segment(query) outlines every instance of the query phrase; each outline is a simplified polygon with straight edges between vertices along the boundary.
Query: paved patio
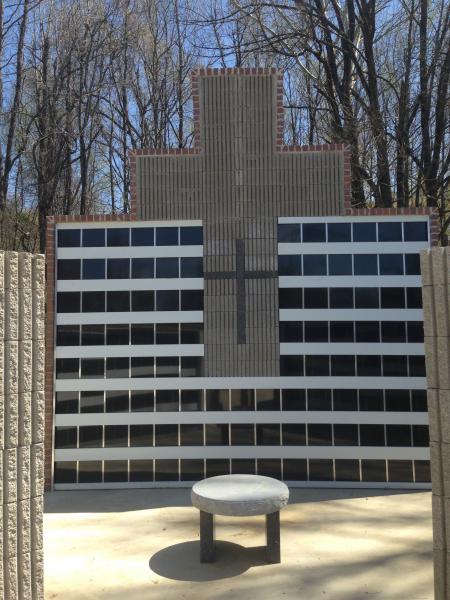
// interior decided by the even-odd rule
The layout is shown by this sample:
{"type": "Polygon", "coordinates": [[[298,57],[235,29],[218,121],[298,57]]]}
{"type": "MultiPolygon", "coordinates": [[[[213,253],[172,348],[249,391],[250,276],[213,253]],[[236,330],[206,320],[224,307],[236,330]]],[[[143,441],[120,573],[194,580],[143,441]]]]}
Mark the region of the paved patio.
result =
{"type": "Polygon", "coordinates": [[[282,564],[266,565],[264,554],[264,517],[242,518],[216,517],[217,563],[202,566],[198,560],[198,512],[189,505],[189,490],[184,489],[147,490],[54,492],[46,495],[44,528],[46,600],[141,600],[150,599],[173,600],[252,600],[305,599],[360,600],[372,598],[383,600],[433,600],[432,565],[431,494],[427,492],[398,492],[375,490],[347,490],[301,489],[291,490],[291,502],[282,513],[282,564]]]}

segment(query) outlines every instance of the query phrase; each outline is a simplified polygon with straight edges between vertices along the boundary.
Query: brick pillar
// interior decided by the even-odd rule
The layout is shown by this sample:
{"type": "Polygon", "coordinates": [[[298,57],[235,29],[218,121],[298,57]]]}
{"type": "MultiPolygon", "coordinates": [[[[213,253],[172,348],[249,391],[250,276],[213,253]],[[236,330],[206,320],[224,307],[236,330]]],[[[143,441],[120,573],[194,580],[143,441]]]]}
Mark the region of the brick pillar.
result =
{"type": "Polygon", "coordinates": [[[43,600],[43,576],[42,531],[44,464],[44,363],[45,263],[43,255],[12,252],[0,252],[0,448],[1,452],[0,469],[0,493],[2,505],[0,516],[0,598],[7,600],[43,600]]]}
{"type": "Polygon", "coordinates": [[[425,339],[429,418],[432,485],[435,593],[435,600],[447,600],[450,596],[450,421],[450,248],[434,248],[421,253],[425,339]]]}

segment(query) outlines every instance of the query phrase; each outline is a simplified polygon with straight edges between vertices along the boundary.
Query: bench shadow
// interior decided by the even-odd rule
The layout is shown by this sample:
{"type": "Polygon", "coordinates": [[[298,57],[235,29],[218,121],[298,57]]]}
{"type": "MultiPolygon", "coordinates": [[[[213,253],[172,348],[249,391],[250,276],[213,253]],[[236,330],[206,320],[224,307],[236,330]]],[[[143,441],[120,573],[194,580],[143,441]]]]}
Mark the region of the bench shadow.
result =
{"type": "Polygon", "coordinates": [[[224,579],[236,576],[246,571],[252,567],[268,564],[266,558],[266,547],[262,546],[246,548],[238,544],[225,541],[215,541],[216,554],[214,563],[200,563],[199,557],[200,547],[200,541],[189,541],[169,546],[155,553],[149,560],[149,568],[156,574],[169,579],[183,581],[210,581],[224,579]]]}

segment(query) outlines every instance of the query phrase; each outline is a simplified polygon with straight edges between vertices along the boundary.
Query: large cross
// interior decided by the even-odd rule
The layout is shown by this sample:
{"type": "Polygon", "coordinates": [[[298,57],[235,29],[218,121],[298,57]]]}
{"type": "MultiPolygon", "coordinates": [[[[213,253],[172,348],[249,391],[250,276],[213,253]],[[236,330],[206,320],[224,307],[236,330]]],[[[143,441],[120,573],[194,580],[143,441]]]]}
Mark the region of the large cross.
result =
{"type": "Polygon", "coordinates": [[[277,251],[277,219],[281,216],[323,215],[342,214],[344,203],[344,153],[339,147],[315,148],[310,152],[282,146],[280,138],[283,126],[282,75],[272,69],[230,69],[226,70],[201,70],[193,76],[193,101],[197,144],[193,149],[166,151],[138,151],[134,157],[136,211],[138,219],[159,220],[201,219],[204,229],[205,304],[204,309],[205,376],[277,376],[279,372],[277,251]]]}

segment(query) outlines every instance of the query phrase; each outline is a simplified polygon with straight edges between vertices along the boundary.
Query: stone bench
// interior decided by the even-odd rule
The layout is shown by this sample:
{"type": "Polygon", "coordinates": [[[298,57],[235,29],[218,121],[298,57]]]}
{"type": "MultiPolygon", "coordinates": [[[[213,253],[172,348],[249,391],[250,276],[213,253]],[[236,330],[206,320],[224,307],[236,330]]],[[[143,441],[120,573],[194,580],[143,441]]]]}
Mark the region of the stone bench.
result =
{"type": "Polygon", "coordinates": [[[282,482],[272,478],[263,476],[238,474],[212,477],[196,483],[193,487],[191,493],[192,505],[200,510],[200,562],[214,562],[214,515],[235,516],[247,516],[266,515],[266,549],[268,563],[280,563],[280,522],[279,511],[289,502],[289,488],[282,482]]]}

